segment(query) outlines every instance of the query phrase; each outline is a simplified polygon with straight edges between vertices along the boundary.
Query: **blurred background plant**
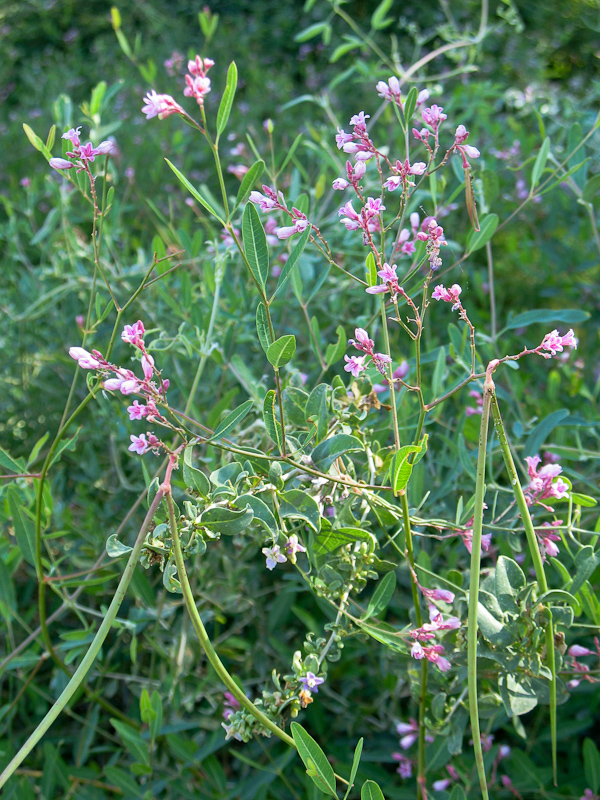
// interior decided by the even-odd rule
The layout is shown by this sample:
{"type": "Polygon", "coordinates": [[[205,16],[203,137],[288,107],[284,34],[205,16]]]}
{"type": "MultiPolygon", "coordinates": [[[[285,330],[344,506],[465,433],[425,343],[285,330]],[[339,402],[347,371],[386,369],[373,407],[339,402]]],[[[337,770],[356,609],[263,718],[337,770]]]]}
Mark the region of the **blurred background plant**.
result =
{"type": "MultiPolygon", "coordinates": [[[[465,124],[482,155],[473,174],[480,216],[498,215],[492,262],[486,245],[463,259],[469,222],[460,196],[447,205],[450,278],[469,288],[473,323],[491,336],[502,328],[505,353],[536,343],[551,325],[523,314],[535,309],[568,310],[581,344],[565,363],[533,363],[498,382],[507,404],[506,423],[520,456],[546,449],[560,456],[565,474],[583,494],[595,494],[598,476],[598,288],[600,248],[597,225],[600,184],[597,131],[569,158],[553,190],[536,197],[531,179],[535,158],[548,137],[547,168],[562,164],[596,125],[600,85],[598,3],[493,2],[483,19],[479,3],[328,3],[221,2],[207,9],[154,0],[116,9],[92,2],[15,2],[0,10],[0,124],[5,154],[0,173],[1,309],[0,442],[2,471],[37,472],[62,417],[74,370],[67,347],[78,342],[93,292],[94,341],[105,342],[111,320],[104,317],[110,298],[103,284],[93,285],[89,209],[45,163],[23,135],[23,121],[45,140],[48,129],[82,125],[94,143],[112,137],[117,148],[108,173],[115,197],[103,233],[109,279],[127,299],[156,255],[182,254],[158,267],[161,274],[179,262],[182,266],[150,287],[135,312],[156,335],[150,347],[172,377],[171,400],[211,428],[247,397],[260,402],[268,385],[246,273],[224,251],[220,230],[179,185],[163,158],[167,157],[210,196],[219,196],[210,154],[193,131],[171,120],[146,120],[139,109],[149,88],[179,97],[187,59],[199,51],[217,63],[205,108],[214,120],[229,61],[237,62],[240,82],[223,154],[231,194],[259,153],[292,199],[304,194],[349,262],[364,263],[365,253],[342,235],[330,182],[344,172],[332,134],[363,108],[389,136],[390,151],[400,142],[393,114],[377,98],[374,86],[441,46],[448,49],[412,76],[453,118],[465,124]],[[495,323],[490,312],[490,274],[493,278],[495,323]],[[197,387],[194,380],[199,361],[205,364],[197,387]]],[[[176,596],[167,593],[159,573],[137,570],[118,623],[81,695],[6,790],[6,797],[200,797],[223,798],[315,797],[317,791],[298,766],[287,767],[294,753],[268,740],[233,746],[223,738],[223,690],[206,663],[176,596]],[[116,709],[135,725],[111,724],[116,709]],[[94,692],[113,708],[100,707],[94,692]]],[[[127,453],[130,425],[123,406],[99,397],[50,471],[46,538],[62,576],[49,584],[49,613],[62,609],[51,633],[67,669],[82,656],[121,572],[108,558],[80,584],[145,486],[139,460],[127,453]]],[[[289,574],[267,573],[255,543],[232,550],[219,541],[195,564],[194,588],[219,653],[253,695],[269,684],[272,665],[287,665],[308,631],[320,636],[332,610],[289,574]]],[[[414,797],[414,788],[396,775],[397,725],[416,713],[408,679],[391,652],[353,637],[303,721],[345,773],[359,733],[366,738],[360,775],[378,781],[388,798],[414,797]]],[[[492,796],[579,796],[600,791],[600,757],[592,745],[599,703],[595,684],[582,682],[560,709],[561,785],[551,789],[545,707],[510,718],[492,691],[482,705],[486,733],[496,737],[490,759],[500,761],[500,744],[514,748],[501,764],[511,784],[496,777],[492,796]]],[[[314,252],[304,254],[293,289],[299,304],[278,299],[286,333],[296,334],[299,349],[286,379],[298,390],[341,375],[346,339],[367,319],[364,294],[327,271],[314,252]]],[[[14,537],[27,537],[34,498],[31,480],[1,481],[0,599],[6,658],[38,627],[35,572],[14,537]]],[[[428,494],[428,512],[459,518],[470,493],[479,418],[464,415],[464,397],[446,413],[429,461],[414,470],[412,507],[428,494]]],[[[1,665],[0,758],[6,762],[68,681],[37,638],[1,665]]],[[[451,752],[434,742],[428,766],[443,779],[449,756],[478,788],[462,732],[451,752]]],[[[590,635],[600,624],[597,567],[586,577],[579,634],[590,635]]],[[[427,330],[439,388],[447,378],[455,333],[427,330]]],[[[466,559],[457,543],[432,567],[457,581],[466,559]]],[[[410,602],[409,575],[397,570],[405,591],[395,594],[387,618],[404,620],[410,602]]],[[[450,198],[459,176],[440,177],[434,199],[429,188],[420,199],[423,217],[437,198],[450,198]]],[[[581,527],[598,531],[597,512],[584,504],[581,527]]],[[[392,330],[392,349],[399,360],[410,356],[392,330]]],[[[223,464],[215,450],[203,465],[209,473],[223,464]]],[[[434,552],[426,543],[420,548],[424,566],[434,552]]],[[[136,527],[132,520],[119,537],[126,540],[136,527]]],[[[434,796],[449,797],[451,785],[434,796]]]]}

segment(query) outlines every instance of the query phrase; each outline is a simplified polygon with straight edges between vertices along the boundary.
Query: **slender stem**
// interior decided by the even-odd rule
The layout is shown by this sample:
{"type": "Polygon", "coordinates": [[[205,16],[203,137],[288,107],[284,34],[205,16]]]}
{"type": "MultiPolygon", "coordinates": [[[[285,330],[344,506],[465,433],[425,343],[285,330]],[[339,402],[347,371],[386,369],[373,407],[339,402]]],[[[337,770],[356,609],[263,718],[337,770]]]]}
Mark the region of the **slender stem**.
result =
{"type": "MultiPolygon", "coordinates": [[[[522,520],[540,591],[544,593],[549,591],[537,538],[527,503],[518,476],[501,416],[495,393],[491,401],[491,408],[496,432],[513,492],[522,520]]],[[[552,679],[550,683],[550,712],[552,759],[554,784],[557,785],[557,699],[556,670],[553,623],[550,605],[546,605],[549,620],[546,629],[546,645],[548,666],[552,674],[552,679]]]]}
{"type": "Polygon", "coordinates": [[[491,324],[491,338],[495,341],[497,333],[496,308],[495,300],[494,271],[492,253],[491,243],[489,240],[486,244],[486,250],[488,265],[488,280],[490,304],[491,324]]]}
{"type": "Polygon", "coordinates": [[[470,571],[467,647],[468,659],[468,683],[469,709],[475,758],[483,800],[488,800],[488,794],[481,740],[478,712],[477,673],[477,638],[478,626],[477,622],[483,513],[484,507],[486,456],[490,407],[494,389],[490,368],[488,368],[483,390],[483,401],[478,453],[471,560],[470,571]]]}
{"type": "Polygon", "coordinates": [[[117,615],[136,567],[145,539],[146,533],[163,496],[163,492],[159,489],[143,522],[115,593],[102,622],[89,648],[71,679],[57,700],[37,727],[0,775],[0,789],[4,786],[7,781],[48,730],[57,718],[78,689],[94,662],[108,634],[117,615]]]}
{"type": "MultiPolygon", "coordinates": [[[[401,446],[399,432],[399,427],[395,395],[393,371],[392,362],[388,366],[388,378],[390,394],[390,401],[392,413],[392,417],[395,445],[398,450],[401,446]]],[[[380,309],[382,321],[382,325],[385,348],[385,353],[391,358],[389,335],[387,325],[387,320],[385,306],[385,301],[380,294],[380,309]]]]}
{"type": "Polygon", "coordinates": [[[189,615],[201,645],[210,663],[220,679],[245,709],[249,712],[265,727],[289,745],[295,747],[294,740],[260,711],[244,693],[223,665],[210,640],[197,609],[185,568],[182,550],[175,515],[174,507],[169,487],[166,497],[175,558],[184,601],[189,615]]]}
{"type": "MultiPolygon", "coordinates": [[[[222,272],[218,267],[215,271],[215,291],[209,323],[205,341],[205,350],[209,347],[212,336],[219,300],[222,276],[222,272]]],[[[203,373],[204,369],[209,353],[206,351],[202,353],[189,395],[184,410],[184,414],[187,415],[191,409],[200,379],[203,373]]]]}

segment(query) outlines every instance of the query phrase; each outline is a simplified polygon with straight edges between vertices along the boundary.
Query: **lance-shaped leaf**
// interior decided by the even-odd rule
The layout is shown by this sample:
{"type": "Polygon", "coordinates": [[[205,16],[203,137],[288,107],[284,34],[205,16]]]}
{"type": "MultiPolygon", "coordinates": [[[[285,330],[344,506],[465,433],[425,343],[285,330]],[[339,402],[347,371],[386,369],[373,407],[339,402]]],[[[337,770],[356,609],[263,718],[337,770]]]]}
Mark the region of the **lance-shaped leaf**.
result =
{"type": "Polygon", "coordinates": [[[396,586],[396,577],[394,572],[389,572],[379,583],[368,605],[366,615],[362,618],[364,622],[372,616],[379,616],[387,607],[394,593],[396,586]]]}
{"type": "Polygon", "coordinates": [[[251,410],[253,406],[253,400],[247,400],[227,415],[227,416],[217,427],[213,435],[209,441],[215,441],[223,437],[233,429],[238,424],[244,419],[251,410]]]}
{"type": "Polygon", "coordinates": [[[244,212],[242,220],[242,230],[245,254],[252,274],[260,288],[263,298],[265,295],[265,288],[269,270],[269,257],[265,231],[257,211],[252,203],[247,203],[244,212]]]}
{"type": "Polygon", "coordinates": [[[495,214],[487,214],[481,221],[480,228],[471,232],[468,241],[466,249],[469,254],[484,246],[493,236],[499,223],[499,217],[495,214]]]}
{"type": "Polygon", "coordinates": [[[207,496],[210,491],[210,482],[204,473],[200,470],[194,467],[192,463],[193,447],[190,445],[184,449],[183,466],[183,477],[186,487],[196,490],[203,496],[207,496]]]}
{"type": "Polygon", "coordinates": [[[182,184],[199,203],[224,226],[226,223],[219,215],[211,205],[198,191],[180,171],[167,159],[164,159],[182,184]]]}
{"type": "Polygon", "coordinates": [[[256,324],[258,337],[262,348],[266,353],[273,341],[268,323],[268,318],[266,308],[262,301],[258,303],[256,314],[256,324]]]}
{"type": "Polygon", "coordinates": [[[531,183],[532,191],[536,187],[542,175],[545,168],[549,153],[550,139],[546,137],[537,156],[532,170],[531,183]]]}
{"type": "Polygon", "coordinates": [[[35,538],[34,525],[32,521],[24,512],[19,494],[14,486],[10,486],[8,490],[8,502],[10,514],[12,518],[14,532],[18,547],[24,560],[31,565],[35,566],[35,538]]]}
{"type": "Polygon", "coordinates": [[[291,276],[307,243],[312,230],[309,226],[301,235],[288,257],[283,267],[275,290],[269,302],[271,303],[277,295],[284,287],[291,276]]]}
{"type": "Polygon", "coordinates": [[[258,160],[252,165],[244,176],[240,185],[236,199],[236,201],[231,213],[233,215],[239,206],[246,198],[264,171],[265,165],[264,161],[258,160]]]}
{"type": "Polygon", "coordinates": [[[299,754],[307,769],[307,773],[322,792],[330,794],[337,799],[334,771],[325,754],[315,740],[296,722],[292,722],[291,731],[299,754]]]}
{"type": "Polygon", "coordinates": [[[231,110],[237,86],[238,73],[236,63],[232,61],[228,69],[226,86],[221,101],[217,115],[217,140],[219,139],[227,124],[231,110]]]}

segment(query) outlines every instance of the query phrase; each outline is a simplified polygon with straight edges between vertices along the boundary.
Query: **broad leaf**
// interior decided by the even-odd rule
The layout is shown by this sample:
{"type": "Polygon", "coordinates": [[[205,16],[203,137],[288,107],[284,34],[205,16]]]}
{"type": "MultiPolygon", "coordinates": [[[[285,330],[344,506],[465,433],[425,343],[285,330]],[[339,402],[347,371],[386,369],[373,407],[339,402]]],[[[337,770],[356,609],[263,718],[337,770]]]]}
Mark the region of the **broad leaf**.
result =
{"type": "Polygon", "coordinates": [[[183,466],[183,476],[184,482],[187,488],[196,490],[202,495],[206,497],[210,491],[210,484],[208,479],[203,472],[192,465],[193,446],[191,445],[184,449],[183,466]]]}
{"type": "Polygon", "coordinates": [[[355,437],[348,434],[339,434],[324,441],[315,448],[311,454],[311,458],[316,468],[324,472],[327,472],[335,460],[345,453],[359,451],[363,451],[364,447],[361,441],[355,437]]]}
{"type": "Polygon", "coordinates": [[[320,514],[319,507],[316,501],[312,496],[301,490],[297,489],[293,489],[280,495],[280,502],[279,513],[281,517],[301,519],[308,523],[317,533],[320,529],[320,514]]]}
{"type": "Polygon", "coordinates": [[[293,358],[296,348],[296,343],[295,336],[291,335],[286,335],[279,338],[268,347],[266,354],[269,361],[276,370],[288,363],[293,358]]]}
{"type": "Polygon", "coordinates": [[[235,510],[220,506],[208,509],[202,513],[201,517],[200,524],[207,527],[210,530],[225,535],[234,535],[242,532],[252,521],[254,517],[254,511],[248,504],[245,509],[239,510],[235,510]]]}
{"type": "Polygon", "coordinates": [[[363,785],[361,791],[361,800],[385,800],[384,796],[378,784],[371,780],[367,780],[363,785]]]}
{"type": "Polygon", "coordinates": [[[291,722],[291,731],[299,754],[306,767],[307,772],[319,789],[325,793],[330,794],[337,799],[336,787],[334,771],[325,754],[315,740],[297,722],[291,722]]]}

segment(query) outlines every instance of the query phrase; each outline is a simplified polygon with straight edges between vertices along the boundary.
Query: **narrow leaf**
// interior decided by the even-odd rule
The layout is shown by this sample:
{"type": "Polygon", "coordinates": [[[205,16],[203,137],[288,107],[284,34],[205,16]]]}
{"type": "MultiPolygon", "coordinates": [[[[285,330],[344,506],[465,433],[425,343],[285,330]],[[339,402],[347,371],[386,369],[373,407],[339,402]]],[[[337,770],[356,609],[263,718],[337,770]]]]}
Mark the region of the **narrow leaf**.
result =
{"type": "Polygon", "coordinates": [[[284,288],[298,262],[301,255],[309,239],[312,229],[309,227],[304,231],[291,252],[280,274],[276,288],[269,302],[271,303],[279,292],[284,288]]]}
{"type": "Polygon", "coordinates": [[[466,249],[469,254],[482,247],[491,239],[497,228],[499,223],[499,217],[495,214],[487,214],[481,221],[479,230],[474,230],[469,237],[466,249]]]}
{"type": "Polygon", "coordinates": [[[244,212],[242,222],[242,230],[245,253],[252,273],[264,297],[266,282],[269,270],[269,257],[265,231],[258,214],[253,204],[247,202],[244,212]]]}
{"type": "Polygon", "coordinates": [[[379,616],[387,607],[394,593],[396,586],[396,576],[394,572],[388,572],[381,581],[369,602],[365,616],[361,619],[364,621],[368,619],[372,616],[379,616]]]}
{"type": "Polygon", "coordinates": [[[544,170],[548,158],[550,143],[550,139],[546,137],[537,156],[532,170],[531,183],[532,191],[536,187],[544,170]]]}
{"type": "Polygon", "coordinates": [[[238,73],[236,64],[233,60],[228,68],[226,87],[222,97],[217,116],[217,140],[223,132],[227,124],[231,110],[237,86],[238,73]]]}
{"type": "Polygon", "coordinates": [[[26,562],[35,567],[35,535],[33,522],[30,519],[24,512],[22,508],[22,503],[17,490],[12,485],[8,490],[8,496],[9,510],[13,521],[13,525],[16,541],[22,556],[26,562]]]}
{"type": "Polygon", "coordinates": [[[363,747],[364,741],[362,737],[358,742],[354,752],[353,761],[347,790],[344,797],[344,800],[347,800],[349,794],[353,787],[359,765],[363,747]]]}
{"type": "Polygon", "coordinates": [[[245,402],[228,414],[226,418],[219,424],[210,440],[208,441],[215,441],[223,437],[246,417],[253,407],[253,400],[250,399],[245,402]]]}
{"type": "Polygon", "coordinates": [[[233,206],[232,214],[236,211],[239,206],[246,198],[264,171],[265,165],[264,161],[258,160],[252,165],[244,176],[240,185],[234,207],[233,206]]]}
{"type": "Polygon", "coordinates": [[[275,414],[275,408],[276,394],[274,390],[269,390],[265,396],[263,406],[263,417],[267,432],[271,438],[276,444],[281,452],[282,438],[282,433],[281,424],[277,420],[275,414]]]}
{"type": "Polygon", "coordinates": [[[226,223],[218,214],[210,204],[175,166],[167,159],[164,159],[177,177],[180,182],[200,204],[224,226],[226,223]]]}
{"type": "Polygon", "coordinates": [[[318,787],[326,794],[330,794],[337,799],[334,771],[325,754],[315,740],[297,722],[291,722],[291,731],[299,754],[307,769],[307,773],[318,787]]]}
{"type": "Polygon", "coordinates": [[[269,347],[273,342],[268,322],[268,318],[266,308],[262,301],[257,305],[256,320],[257,334],[262,348],[266,353],[269,347]]]}

